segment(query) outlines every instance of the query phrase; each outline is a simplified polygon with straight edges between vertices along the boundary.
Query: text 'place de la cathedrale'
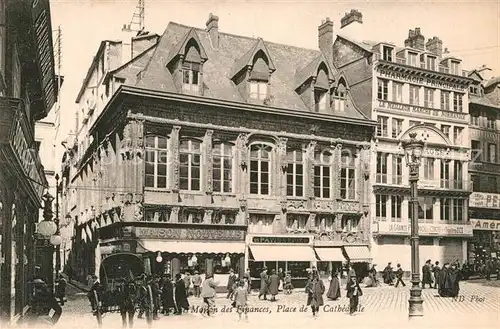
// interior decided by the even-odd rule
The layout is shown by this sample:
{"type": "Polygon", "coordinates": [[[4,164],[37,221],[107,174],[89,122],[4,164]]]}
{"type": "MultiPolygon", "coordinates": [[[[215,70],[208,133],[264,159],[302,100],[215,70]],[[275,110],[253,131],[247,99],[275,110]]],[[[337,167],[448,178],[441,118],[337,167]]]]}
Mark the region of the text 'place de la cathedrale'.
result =
{"type": "Polygon", "coordinates": [[[1,272],[0,307],[3,319],[11,319],[27,308],[30,292],[25,283],[38,271],[52,283],[56,272],[65,272],[73,281],[87,284],[88,276],[98,275],[101,262],[114,253],[138,254],[150,273],[212,273],[224,286],[231,268],[241,277],[249,269],[254,288],[259,288],[261,268],[290,271],[296,289],[304,287],[310,268],[314,266],[324,278],[348,263],[364,278],[372,265],[400,264],[409,278],[411,215],[409,172],[402,142],[415,135],[424,142],[418,182],[418,216],[420,267],[427,261],[474,263],[497,257],[500,247],[500,78],[489,78],[487,66],[472,68],[443,46],[447,42],[418,27],[409,30],[407,39],[396,43],[364,40],[363,13],[352,9],[338,23],[326,18],[317,28],[318,49],[307,49],[219,30],[219,18],[212,14],[196,28],[171,21],[161,35],[142,30],[123,40],[101,40],[76,98],[76,110],[69,135],[58,135],[61,113],[57,102],[64,79],[57,69],[56,29],[51,24],[49,1],[0,1],[0,74],[0,225],[1,272]],[[36,231],[39,222],[52,216],[58,228],[49,238],[36,231]],[[43,208],[48,196],[52,196],[52,209],[43,208]]]}

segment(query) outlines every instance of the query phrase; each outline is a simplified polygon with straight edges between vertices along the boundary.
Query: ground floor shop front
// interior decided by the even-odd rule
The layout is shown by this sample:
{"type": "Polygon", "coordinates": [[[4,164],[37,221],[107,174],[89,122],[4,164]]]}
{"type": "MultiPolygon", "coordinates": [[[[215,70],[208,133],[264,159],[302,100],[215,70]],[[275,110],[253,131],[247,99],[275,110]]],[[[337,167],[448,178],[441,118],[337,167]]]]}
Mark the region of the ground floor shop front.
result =
{"type": "Polygon", "coordinates": [[[500,258],[500,220],[492,219],[493,220],[483,219],[470,219],[473,230],[473,238],[469,241],[468,250],[469,252],[468,257],[469,263],[483,263],[490,259],[500,258]]]}

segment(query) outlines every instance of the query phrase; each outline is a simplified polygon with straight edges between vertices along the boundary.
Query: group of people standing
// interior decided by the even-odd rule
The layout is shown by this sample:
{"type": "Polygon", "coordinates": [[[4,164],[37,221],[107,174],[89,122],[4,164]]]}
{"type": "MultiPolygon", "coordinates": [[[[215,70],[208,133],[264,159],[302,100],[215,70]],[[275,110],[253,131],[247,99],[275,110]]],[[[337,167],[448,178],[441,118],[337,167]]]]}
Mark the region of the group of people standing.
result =
{"type": "MultiPolygon", "coordinates": [[[[278,295],[279,291],[283,291],[287,294],[291,293],[293,288],[291,274],[289,271],[285,272],[280,267],[277,273],[275,269],[271,270],[271,274],[269,274],[268,270],[265,266],[260,273],[260,288],[258,298],[261,299],[267,300],[267,295],[271,295],[270,301],[276,301],[276,296],[278,295]]],[[[247,272],[249,277],[250,273],[247,272]]]]}

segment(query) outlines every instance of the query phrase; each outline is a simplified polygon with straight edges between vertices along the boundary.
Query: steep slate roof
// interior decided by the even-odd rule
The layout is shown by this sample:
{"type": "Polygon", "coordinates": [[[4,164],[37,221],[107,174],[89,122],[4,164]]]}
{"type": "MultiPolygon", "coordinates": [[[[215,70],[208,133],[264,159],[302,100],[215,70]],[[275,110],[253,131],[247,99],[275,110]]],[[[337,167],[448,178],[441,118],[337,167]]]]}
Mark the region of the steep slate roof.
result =
{"type": "MultiPolygon", "coordinates": [[[[295,74],[309,65],[321,55],[320,51],[273,43],[253,38],[219,32],[219,45],[217,49],[213,48],[209,34],[204,30],[170,22],[160,39],[152,56],[142,73],[140,79],[135,85],[142,88],[167,92],[177,92],[172,76],[166,66],[174,49],[178,49],[179,43],[183,44],[187,34],[195,31],[200,43],[200,47],[204,48],[208,59],[203,65],[203,82],[205,86],[204,97],[231,101],[246,102],[238,91],[236,86],[231,79],[231,75],[240,62],[246,65],[248,61],[246,56],[258,47],[264,46],[268,53],[270,62],[276,69],[271,78],[271,94],[275,97],[271,106],[291,110],[311,112],[295,91],[295,74]]],[[[341,116],[362,119],[368,119],[358,110],[351,107],[346,109],[346,113],[335,113],[331,116],[341,116]]]]}
{"type": "Polygon", "coordinates": [[[484,87],[487,88],[495,84],[496,84],[500,83],[500,77],[495,77],[493,78],[492,78],[485,83],[484,87]]]}
{"type": "Polygon", "coordinates": [[[137,83],[138,79],[138,74],[140,73],[150,60],[157,45],[153,45],[142,53],[120,67],[112,71],[108,72],[106,79],[112,76],[117,78],[124,79],[126,84],[133,85],[137,83]]]}
{"type": "Polygon", "coordinates": [[[239,59],[235,63],[233,67],[232,73],[230,75],[232,79],[236,75],[244,68],[253,64],[253,60],[255,55],[259,50],[264,52],[268,60],[269,70],[273,73],[276,69],[272,60],[272,56],[270,55],[268,50],[262,38],[258,38],[254,46],[239,59]]]}
{"type": "Polygon", "coordinates": [[[331,62],[327,60],[323,53],[320,52],[319,56],[315,58],[312,62],[305,67],[297,71],[295,75],[295,88],[299,87],[306,81],[311,77],[316,77],[318,70],[319,65],[324,62],[327,67],[329,79],[334,80],[338,77],[338,72],[331,62]]]}
{"type": "Polygon", "coordinates": [[[495,104],[492,100],[485,96],[486,97],[481,97],[470,95],[470,102],[476,104],[487,106],[495,108],[500,109],[500,104],[495,104]]]}

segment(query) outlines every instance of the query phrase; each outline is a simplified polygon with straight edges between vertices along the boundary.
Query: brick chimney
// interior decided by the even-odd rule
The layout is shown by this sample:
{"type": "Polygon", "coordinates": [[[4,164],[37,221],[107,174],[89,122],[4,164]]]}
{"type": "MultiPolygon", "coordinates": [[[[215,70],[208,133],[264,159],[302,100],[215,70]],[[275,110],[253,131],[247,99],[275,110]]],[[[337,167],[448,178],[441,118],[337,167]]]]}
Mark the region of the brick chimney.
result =
{"type": "Polygon", "coordinates": [[[361,12],[355,9],[353,9],[347,13],[340,19],[341,23],[339,34],[344,37],[346,37],[352,41],[362,42],[365,36],[363,32],[363,17],[361,12]]]}
{"type": "Polygon", "coordinates": [[[219,17],[210,13],[209,17],[206,23],[206,29],[209,34],[212,44],[215,49],[217,49],[219,45],[219,34],[218,25],[219,17]]]}
{"type": "Polygon", "coordinates": [[[418,26],[415,30],[409,30],[408,38],[405,41],[405,47],[409,47],[424,51],[425,49],[425,37],[421,34],[420,29],[418,26]]]}
{"type": "Polygon", "coordinates": [[[332,60],[333,52],[333,23],[329,17],[327,17],[318,28],[318,44],[320,51],[322,51],[329,60],[332,60]]]}
{"type": "Polygon", "coordinates": [[[438,37],[434,36],[433,38],[429,39],[428,40],[426,44],[426,50],[434,54],[438,57],[442,57],[443,49],[443,43],[438,37]]]}
{"type": "Polygon", "coordinates": [[[352,9],[349,13],[345,13],[345,15],[341,20],[341,29],[344,28],[350,24],[356,22],[360,24],[364,23],[363,22],[362,17],[362,13],[355,9],[352,9]]]}

